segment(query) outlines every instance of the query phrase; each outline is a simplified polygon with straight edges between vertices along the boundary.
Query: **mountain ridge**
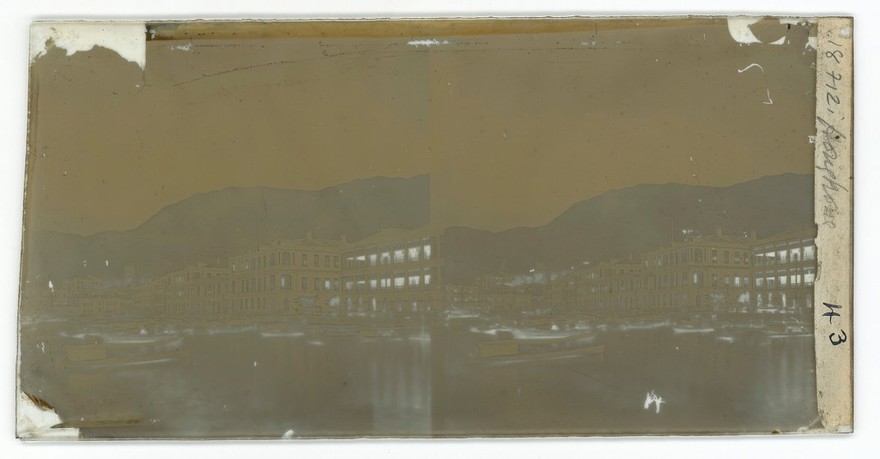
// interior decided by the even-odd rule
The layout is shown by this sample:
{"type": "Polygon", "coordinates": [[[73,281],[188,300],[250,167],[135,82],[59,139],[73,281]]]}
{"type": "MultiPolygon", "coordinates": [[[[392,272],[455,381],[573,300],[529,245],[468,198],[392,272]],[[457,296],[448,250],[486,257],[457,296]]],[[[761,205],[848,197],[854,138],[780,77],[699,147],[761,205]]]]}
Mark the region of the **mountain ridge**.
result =
{"type": "MultiPolygon", "coordinates": [[[[177,269],[190,263],[222,260],[272,240],[304,237],[307,231],[320,238],[357,240],[386,228],[410,229],[430,224],[430,176],[425,174],[407,178],[377,177],[361,179],[317,190],[289,190],[271,187],[232,187],[197,194],[169,205],[133,229],[101,232],[86,236],[47,231],[28,232],[27,272],[34,278],[45,276],[57,280],[85,274],[119,277],[123,264],[134,264],[140,276],[150,276],[177,269]]],[[[618,258],[657,248],[673,240],[676,232],[686,228],[708,233],[718,226],[730,232],[756,230],[759,237],[813,224],[813,175],[785,174],[767,176],[723,187],[681,184],[642,184],[610,191],[574,203],[543,226],[517,227],[496,232],[455,225],[444,230],[444,255],[447,265],[447,279],[453,282],[471,282],[484,274],[525,272],[541,261],[551,270],[564,269],[585,260],[618,258]]]]}

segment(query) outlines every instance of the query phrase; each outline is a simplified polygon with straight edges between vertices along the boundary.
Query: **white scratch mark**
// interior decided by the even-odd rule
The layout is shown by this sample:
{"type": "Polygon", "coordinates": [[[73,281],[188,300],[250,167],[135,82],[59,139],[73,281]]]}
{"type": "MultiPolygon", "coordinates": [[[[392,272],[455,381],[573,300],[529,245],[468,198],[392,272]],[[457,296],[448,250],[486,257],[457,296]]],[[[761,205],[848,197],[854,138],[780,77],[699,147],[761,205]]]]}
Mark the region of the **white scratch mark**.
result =
{"type": "Polygon", "coordinates": [[[105,266],[109,267],[109,260],[105,260],[105,266]]]}
{"type": "Polygon", "coordinates": [[[808,143],[811,144],[815,144],[816,140],[816,136],[814,135],[808,135],[807,138],[808,143]]]}
{"type": "Polygon", "coordinates": [[[282,435],[282,439],[291,439],[295,435],[295,431],[293,429],[289,429],[282,435]]]}
{"type": "Polygon", "coordinates": [[[770,95],[769,89],[766,90],[767,96],[767,101],[764,101],[763,104],[768,105],[772,105],[773,103],[773,101],[770,95]]]}
{"type": "Polygon", "coordinates": [[[54,286],[52,280],[48,281],[48,287],[50,290],[50,291],[54,293],[54,286]]]}
{"type": "Polygon", "coordinates": [[[66,55],[71,56],[76,53],[88,51],[98,46],[114,51],[125,60],[135,63],[143,70],[145,66],[146,54],[146,28],[144,23],[130,22],[111,23],[107,22],[35,22],[30,29],[30,62],[33,63],[38,58],[47,54],[47,43],[51,42],[56,47],[66,50],[66,55]]]}
{"type": "Polygon", "coordinates": [[[253,363],[253,367],[257,367],[258,364],[257,361],[254,361],[253,363]]]}
{"type": "Polygon", "coordinates": [[[786,37],[784,36],[768,44],[775,45],[781,45],[785,44],[786,40],[786,37]]]}
{"type": "Polygon", "coordinates": [[[766,73],[761,65],[756,63],[752,63],[745,67],[736,71],[739,73],[743,73],[748,70],[752,68],[756,67],[760,69],[762,73],[766,73]]]}
{"type": "Polygon", "coordinates": [[[646,398],[644,404],[644,409],[648,410],[652,404],[655,404],[656,410],[655,414],[659,414],[661,406],[665,402],[661,396],[656,395],[653,390],[646,394],[646,398]]]}
{"type": "Polygon", "coordinates": [[[452,43],[447,40],[442,40],[442,41],[435,39],[425,39],[421,40],[412,40],[407,42],[408,45],[416,47],[429,47],[433,46],[448,45],[452,43]]]}
{"type": "Polygon", "coordinates": [[[847,26],[840,28],[839,35],[844,38],[848,38],[852,36],[852,29],[847,26]]]}
{"type": "Polygon", "coordinates": [[[188,44],[182,45],[172,46],[171,49],[174,50],[178,50],[187,52],[191,51],[192,46],[191,42],[186,43],[188,44]]]}

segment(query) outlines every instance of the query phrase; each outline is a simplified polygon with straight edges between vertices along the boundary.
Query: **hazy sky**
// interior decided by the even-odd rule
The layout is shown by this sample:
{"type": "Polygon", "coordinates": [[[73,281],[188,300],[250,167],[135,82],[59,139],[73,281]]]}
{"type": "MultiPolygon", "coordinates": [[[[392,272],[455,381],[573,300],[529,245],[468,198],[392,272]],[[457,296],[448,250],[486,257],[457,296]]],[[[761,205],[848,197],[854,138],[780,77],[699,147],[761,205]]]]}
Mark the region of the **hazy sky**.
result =
{"type": "Polygon", "coordinates": [[[531,24],[444,23],[222,27],[158,27],[162,40],[147,41],[146,70],[102,48],[69,56],[54,48],[31,67],[32,108],[28,190],[28,227],[83,234],[134,228],[163,207],[198,193],[234,186],[265,186],[311,190],[366,177],[431,174],[432,222],[438,226],[459,225],[495,230],[544,224],[576,202],[612,189],[643,183],[731,184],[783,172],[811,173],[813,148],[806,139],[814,130],[815,51],[806,47],[807,28],[769,23],[755,26],[756,35],[766,43],[787,36],[785,45],[739,45],[731,37],[725,20],[599,23],[587,20],[531,24]],[[409,44],[412,40],[436,40],[432,46],[409,44]]]}

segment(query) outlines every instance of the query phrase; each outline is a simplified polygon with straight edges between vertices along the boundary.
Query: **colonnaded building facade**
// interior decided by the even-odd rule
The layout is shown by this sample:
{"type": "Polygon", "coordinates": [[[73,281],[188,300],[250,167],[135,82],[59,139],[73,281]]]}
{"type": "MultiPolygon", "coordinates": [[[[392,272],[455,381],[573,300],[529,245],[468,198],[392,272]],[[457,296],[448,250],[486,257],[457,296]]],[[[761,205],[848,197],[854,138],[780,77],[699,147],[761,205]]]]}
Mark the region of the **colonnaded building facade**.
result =
{"type": "Polygon", "coordinates": [[[330,316],[343,317],[384,317],[460,313],[491,314],[564,314],[596,317],[663,316],[672,313],[722,311],[792,312],[812,307],[812,288],[816,273],[815,228],[785,232],[758,240],[754,232],[730,234],[717,230],[707,236],[684,230],[681,240],[625,259],[586,261],[563,272],[549,272],[539,259],[530,273],[488,273],[471,283],[448,283],[448,266],[444,259],[444,231],[432,228],[384,230],[358,241],[318,239],[309,234],[299,240],[278,240],[222,261],[195,264],[145,281],[136,279],[133,267],[127,267],[125,279],[106,280],[91,276],[66,280],[26,295],[33,306],[60,313],[95,315],[122,315],[237,318],[330,316]]]}

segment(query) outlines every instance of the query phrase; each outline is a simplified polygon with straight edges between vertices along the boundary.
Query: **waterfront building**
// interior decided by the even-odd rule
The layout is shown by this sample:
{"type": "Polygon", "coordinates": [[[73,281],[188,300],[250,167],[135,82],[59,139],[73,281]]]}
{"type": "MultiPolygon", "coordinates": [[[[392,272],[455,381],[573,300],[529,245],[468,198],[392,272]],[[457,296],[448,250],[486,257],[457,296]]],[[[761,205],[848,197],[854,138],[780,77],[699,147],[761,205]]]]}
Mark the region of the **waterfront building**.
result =
{"type": "Polygon", "coordinates": [[[815,227],[790,231],[762,239],[753,247],[755,285],[754,286],[755,306],[758,311],[775,312],[805,312],[813,307],[813,286],[816,276],[816,264],[815,227]]]}
{"type": "Polygon", "coordinates": [[[231,257],[228,262],[229,278],[227,298],[230,313],[241,316],[262,315],[320,315],[328,312],[339,294],[341,269],[340,252],[345,243],[341,240],[317,239],[308,233],[305,238],[296,240],[278,240],[247,253],[231,257]]]}
{"type": "Polygon", "coordinates": [[[443,282],[445,277],[442,246],[443,242],[442,232],[429,228],[411,230],[399,229],[387,229],[345,246],[343,255],[341,299],[335,310],[341,315],[381,316],[422,314],[436,312],[437,306],[443,302],[444,295],[443,282]]]}
{"type": "Polygon", "coordinates": [[[751,265],[752,261],[751,247],[755,240],[755,233],[725,234],[719,228],[711,235],[687,234],[683,240],[673,242],[669,245],[643,254],[641,258],[644,269],[645,295],[645,308],[653,313],[659,312],[710,311],[714,312],[747,307],[751,300],[752,274],[751,265]]]}

